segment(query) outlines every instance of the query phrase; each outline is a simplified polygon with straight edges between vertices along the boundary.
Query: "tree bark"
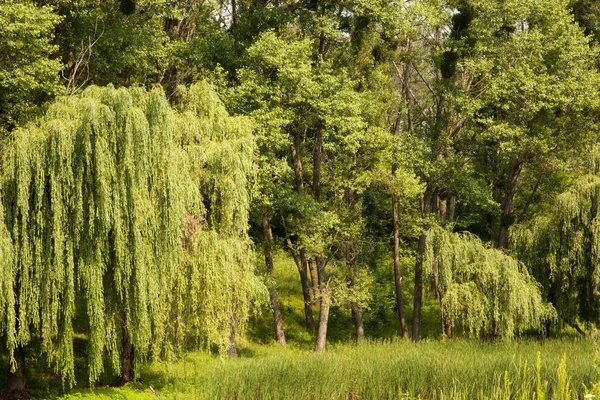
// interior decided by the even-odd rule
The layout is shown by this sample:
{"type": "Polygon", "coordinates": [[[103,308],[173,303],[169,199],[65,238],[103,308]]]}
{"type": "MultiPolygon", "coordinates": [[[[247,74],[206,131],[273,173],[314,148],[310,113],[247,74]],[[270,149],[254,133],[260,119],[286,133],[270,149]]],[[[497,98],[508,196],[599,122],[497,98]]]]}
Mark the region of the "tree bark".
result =
{"type": "Polygon", "coordinates": [[[456,194],[452,193],[453,194],[450,194],[448,199],[447,218],[447,222],[451,223],[454,221],[454,217],[456,204],[456,194]]]}
{"type": "Polygon", "coordinates": [[[121,368],[120,375],[113,384],[113,386],[121,386],[133,381],[135,377],[134,365],[135,357],[134,347],[131,340],[125,321],[121,321],[121,368]]]}
{"type": "Polygon", "coordinates": [[[275,280],[272,249],[273,237],[269,218],[266,212],[263,212],[262,219],[262,223],[264,239],[264,245],[265,261],[269,275],[272,281],[269,290],[274,322],[275,334],[275,339],[280,345],[285,346],[286,344],[283,321],[275,283],[275,280]]]}
{"type": "Polygon", "coordinates": [[[16,366],[15,372],[11,371],[11,366],[9,363],[8,368],[7,380],[0,393],[0,399],[9,400],[17,400],[19,399],[26,400],[31,398],[31,394],[28,390],[26,386],[25,358],[26,356],[24,347],[20,346],[15,350],[16,366]]]}
{"type": "Polygon", "coordinates": [[[308,263],[311,280],[313,292],[313,302],[316,308],[320,308],[320,296],[319,292],[317,272],[314,260],[309,260],[308,263]]]}
{"type": "Polygon", "coordinates": [[[422,282],[423,264],[423,260],[426,243],[426,235],[422,234],[419,239],[417,253],[417,257],[415,265],[414,299],[413,306],[413,318],[412,331],[413,341],[416,342],[420,341],[421,335],[422,305],[423,281],[422,282]]]}
{"type": "Polygon", "coordinates": [[[304,186],[302,174],[302,164],[299,153],[299,136],[291,134],[289,136],[290,148],[290,152],[294,174],[296,189],[299,195],[303,197],[304,191],[304,186]]]}
{"type": "Polygon", "coordinates": [[[518,181],[524,163],[520,160],[517,160],[510,173],[506,189],[506,193],[503,205],[502,213],[500,221],[500,228],[498,242],[498,248],[503,249],[508,249],[509,233],[509,229],[513,222],[512,218],[514,210],[514,200],[516,193],[518,181]]]}
{"type": "Polygon", "coordinates": [[[234,327],[232,322],[232,325],[230,331],[229,342],[229,346],[227,350],[227,355],[232,358],[237,358],[237,349],[235,331],[234,327]]]}
{"type": "MultiPolygon", "coordinates": [[[[403,338],[408,339],[408,330],[404,312],[404,307],[402,293],[402,287],[401,280],[402,280],[400,268],[399,251],[399,221],[398,202],[397,198],[394,194],[392,197],[393,219],[393,242],[394,250],[393,248],[394,265],[395,287],[397,310],[403,338]]],[[[395,175],[395,169],[394,167],[393,175],[395,175]]]]}
{"type": "Polygon", "coordinates": [[[325,268],[325,261],[321,259],[317,261],[317,268],[319,284],[319,290],[322,295],[321,299],[320,308],[319,323],[314,351],[318,353],[320,352],[324,352],[326,348],[326,339],[330,306],[329,289],[327,284],[327,280],[325,268]]]}
{"type": "MultiPolygon", "coordinates": [[[[356,338],[356,342],[359,343],[364,339],[364,327],[362,315],[362,311],[359,305],[355,302],[351,302],[352,319],[355,326],[356,338]]],[[[353,270],[353,274],[351,280],[351,286],[354,286],[355,284],[357,272],[357,267],[354,263],[353,270]]]]}

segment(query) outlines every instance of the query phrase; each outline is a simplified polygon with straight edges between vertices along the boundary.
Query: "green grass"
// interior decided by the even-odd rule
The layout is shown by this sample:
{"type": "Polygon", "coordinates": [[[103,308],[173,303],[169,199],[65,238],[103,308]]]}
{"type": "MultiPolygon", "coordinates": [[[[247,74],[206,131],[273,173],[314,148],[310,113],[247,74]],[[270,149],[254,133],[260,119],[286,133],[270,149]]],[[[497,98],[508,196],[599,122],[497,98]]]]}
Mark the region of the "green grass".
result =
{"type": "Polygon", "coordinates": [[[320,355],[291,346],[282,350],[273,345],[242,348],[238,360],[223,359],[203,353],[191,353],[183,360],[173,363],[154,363],[143,367],[141,373],[143,382],[119,389],[103,389],[97,392],[101,397],[90,397],[90,391],[82,392],[82,397],[72,394],[61,400],[81,398],[142,399],[153,398],[147,386],[153,386],[163,399],[343,399],[352,398],[383,399],[418,398],[429,399],[458,398],[467,399],[506,398],[531,399],[537,388],[536,367],[537,353],[541,353],[540,383],[547,399],[556,398],[559,377],[557,373],[562,356],[566,354],[566,373],[570,378],[570,388],[581,397],[584,393],[583,384],[590,388],[597,378],[594,366],[595,349],[592,341],[580,340],[523,341],[508,343],[487,343],[466,340],[438,341],[427,341],[417,344],[401,340],[382,342],[370,342],[359,345],[333,345],[328,353],[320,355]],[[524,379],[525,362],[528,371],[524,379]]]}

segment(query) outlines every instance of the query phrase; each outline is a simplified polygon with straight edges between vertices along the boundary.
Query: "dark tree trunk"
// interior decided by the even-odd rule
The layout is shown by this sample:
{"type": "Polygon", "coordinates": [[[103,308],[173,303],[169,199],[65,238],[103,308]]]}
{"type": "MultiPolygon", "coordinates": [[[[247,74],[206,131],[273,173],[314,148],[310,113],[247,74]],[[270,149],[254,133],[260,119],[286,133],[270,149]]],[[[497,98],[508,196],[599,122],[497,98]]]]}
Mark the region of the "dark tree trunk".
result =
{"type": "Polygon", "coordinates": [[[422,234],[419,239],[417,253],[417,257],[415,265],[414,297],[413,310],[413,318],[412,331],[413,341],[417,342],[420,341],[421,335],[422,305],[423,282],[422,278],[423,268],[423,260],[426,243],[426,235],[422,234]]]}
{"type": "Polygon", "coordinates": [[[351,304],[352,310],[352,316],[355,327],[356,333],[356,340],[359,344],[364,338],[364,327],[362,315],[362,311],[355,302],[351,304]]]}
{"type": "Polygon", "coordinates": [[[229,346],[227,350],[227,355],[232,358],[237,358],[237,349],[236,340],[235,329],[232,322],[232,325],[230,331],[229,342],[229,346]]]}
{"type": "MultiPolygon", "coordinates": [[[[364,339],[364,327],[362,315],[362,311],[359,305],[351,301],[352,318],[355,326],[356,338],[356,342],[359,343],[364,339]]],[[[355,285],[357,269],[356,264],[353,269],[353,274],[351,280],[351,286],[355,285]]]]}
{"type": "Polygon", "coordinates": [[[305,250],[301,248],[300,253],[300,264],[296,266],[298,266],[301,279],[304,303],[305,316],[307,328],[309,331],[313,332],[315,331],[315,327],[313,315],[312,304],[308,274],[307,271],[308,263],[305,250]]]}
{"type": "Polygon", "coordinates": [[[321,259],[317,259],[317,268],[319,284],[319,290],[322,295],[321,299],[320,308],[319,323],[314,351],[317,352],[324,352],[326,348],[326,342],[328,321],[330,306],[329,289],[327,284],[327,280],[325,268],[325,261],[321,259]]]}
{"type": "Polygon", "coordinates": [[[456,195],[452,193],[449,197],[448,199],[447,218],[447,222],[451,223],[454,221],[454,217],[456,204],[456,195]]]}
{"type": "Polygon", "coordinates": [[[394,239],[393,247],[394,266],[395,288],[397,310],[403,338],[408,339],[408,330],[404,311],[404,307],[402,293],[402,280],[400,268],[399,249],[399,219],[398,202],[397,198],[394,194],[392,197],[393,219],[393,241],[394,239]]]}
{"type": "Polygon", "coordinates": [[[125,321],[121,321],[121,368],[120,375],[113,384],[115,386],[121,386],[129,382],[131,382],[135,379],[134,362],[135,358],[134,349],[125,321]]]}
{"type": "Polygon", "coordinates": [[[6,383],[0,392],[0,399],[7,400],[16,400],[20,399],[25,400],[31,398],[31,395],[26,386],[25,359],[26,356],[24,347],[20,346],[15,350],[16,367],[15,371],[11,371],[11,367],[9,363],[8,370],[7,379],[6,383]]]}
{"type": "Polygon", "coordinates": [[[510,173],[507,184],[505,197],[500,222],[500,228],[498,240],[498,248],[504,249],[508,249],[509,233],[509,229],[513,222],[512,220],[514,209],[514,201],[516,193],[518,180],[524,163],[520,160],[517,160],[510,173]]]}
{"type": "Polygon", "coordinates": [[[263,212],[262,219],[262,223],[264,239],[264,245],[265,261],[269,275],[271,278],[272,282],[269,290],[274,322],[275,332],[275,340],[281,345],[285,347],[286,343],[283,322],[275,282],[272,249],[273,237],[269,218],[266,212],[263,212]]]}
{"type": "Polygon", "coordinates": [[[313,293],[313,298],[314,304],[316,308],[320,308],[320,298],[318,284],[318,280],[316,266],[314,260],[309,260],[308,263],[313,293]]]}

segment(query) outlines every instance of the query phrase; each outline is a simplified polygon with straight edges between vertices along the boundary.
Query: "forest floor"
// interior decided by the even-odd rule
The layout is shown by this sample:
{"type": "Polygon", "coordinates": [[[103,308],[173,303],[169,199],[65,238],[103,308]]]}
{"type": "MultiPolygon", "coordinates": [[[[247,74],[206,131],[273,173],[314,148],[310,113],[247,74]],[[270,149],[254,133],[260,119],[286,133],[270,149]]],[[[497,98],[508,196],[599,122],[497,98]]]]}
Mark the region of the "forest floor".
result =
{"type": "MultiPolygon", "coordinates": [[[[85,372],[81,371],[80,386],[66,394],[60,392],[60,381],[51,376],[30,374],[29,381],[31,391],[38,398],[67,400],[80,399],[178,399],[484,399],[568,399],[573,395],[581,399],[599,379],[595,365],[598,357],[598,348],[592,340],[570,335],[543,341],[535,338],[523,338],[508,342],[491,342],[458,338],[450,339],[440,338],[438,323],[440,313],[432,299],[425,306],[424,340],[417,344],[397,338],[399,326],[392,307],[388,310],[371,310],[365,313],[365,331],[369,337],[358,346],[353,341],[353,327],[348,310],[343,307],[333,307],[330,320],[328,350],[325,354],[312,354],[313,334],[305,331],[301,290],[296,269],[292,260],[277,256],[276,271],[288,346],[283,349],[272,340],[272,320],[267,308],[251,319],[247,340],[239,342],[238,359],[229,359],[201,352],[192,352],[175,361],[149,363],[139,367],[140,381],[120,388],[100,387],[93,389],[85,388],[85,372]]],[[[377,291],[377,296],[388,296],[386,287],[377,291]]],[[[411,281],[407,279],[407,293],[411,290],[411,281]]]]}

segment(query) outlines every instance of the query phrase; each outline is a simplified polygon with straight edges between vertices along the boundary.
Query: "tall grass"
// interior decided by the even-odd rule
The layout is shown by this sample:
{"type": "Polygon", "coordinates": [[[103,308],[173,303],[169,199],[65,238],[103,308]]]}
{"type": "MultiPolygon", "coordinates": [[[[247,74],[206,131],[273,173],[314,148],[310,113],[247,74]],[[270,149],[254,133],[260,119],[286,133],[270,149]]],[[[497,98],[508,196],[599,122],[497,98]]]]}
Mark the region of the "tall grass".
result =
{"type": "Polygon", "coordinates": [[[591,341],[564,341],[556,340],[544,342],[529,341],[491,344],[472,341],[427,341],[417,344],[399,340],[366,343],[359,345],[338,345],[322,356],[292,348],[284,349],[268,346],[246,349],[238,360],[222,359],[199,353],[193,354],[178,363],[158,363],[146,366],[143,373],[144,385],[137,384],[142,390],[151,384],[158,391],[163,399],[520,399],[561,399],[582,398],[585,393],[584,385],[590,388],[597,379],[594,363],[594,347],[591,341]]]}

